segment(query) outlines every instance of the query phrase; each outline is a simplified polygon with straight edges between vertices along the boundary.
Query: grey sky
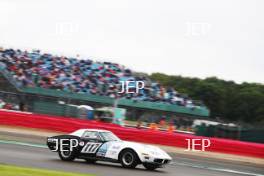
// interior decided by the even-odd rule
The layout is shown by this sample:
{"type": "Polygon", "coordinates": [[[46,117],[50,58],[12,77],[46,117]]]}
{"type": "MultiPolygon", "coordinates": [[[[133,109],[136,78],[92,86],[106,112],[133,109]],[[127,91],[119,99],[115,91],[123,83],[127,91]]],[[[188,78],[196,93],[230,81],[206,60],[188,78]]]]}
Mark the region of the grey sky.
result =
{"type": "Polygon", "coordinates": [[[79,54],[83,57],[89,57],[97,60],[118,62],[136,71],[151,73],[160,72],[170,74],[203,78],[213,76],[229,80],[264,83],[264,0],[258,0],[140,0],[40,0],[0,0],[0,45],[7,47],[12,47],[25,49],[30,48],[35,48],[54,53],[75,56],[79,54]]]}

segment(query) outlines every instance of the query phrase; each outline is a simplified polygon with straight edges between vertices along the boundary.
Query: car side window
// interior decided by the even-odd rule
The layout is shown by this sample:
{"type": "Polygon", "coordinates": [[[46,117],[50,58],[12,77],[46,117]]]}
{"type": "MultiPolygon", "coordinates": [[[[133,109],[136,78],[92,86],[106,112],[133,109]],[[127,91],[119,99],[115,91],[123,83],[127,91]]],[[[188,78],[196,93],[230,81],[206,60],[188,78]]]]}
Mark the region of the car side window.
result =
{"type": "Polygon", "coordinates": [[[85,133],[84,131],[83,138],[92,139],[96,139],[100,140],[101,139],[98,132],[94,131],[86,131],[85,133]]]}

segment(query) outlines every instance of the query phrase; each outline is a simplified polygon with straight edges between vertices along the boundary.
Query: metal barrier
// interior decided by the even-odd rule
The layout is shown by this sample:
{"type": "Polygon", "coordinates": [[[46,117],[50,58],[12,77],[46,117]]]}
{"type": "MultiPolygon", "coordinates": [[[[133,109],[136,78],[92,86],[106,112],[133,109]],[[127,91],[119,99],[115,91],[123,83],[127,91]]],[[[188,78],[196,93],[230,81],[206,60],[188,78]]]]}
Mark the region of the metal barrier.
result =
{"type": "MultiPolygon", "coordinates": [[[[144,109],[156,110],[161,111],[172,112],[186,114],[197,116],[208,117],[209,115],[209,111],[206,107],[194,108],[190,108],[182,106],[176,105],[167,104],[156,102],[134,101],[135,100],[123,99],[123,98],[118,100],[118,105],[122,106],[139,108],[144,109]]],[[[37,87],[31,88],[32,87],[28,87],[26,88],[22,88],[22,91],[26,93],[37,94],[41,95],[57,97],[64,98],[75,99],[93,102],[102,103],[110,105],[114,105],[115,99],[109,97],[96,95],[92,95],[77,93],[72,93],[59,90],[45,89],[37,87]]]]}

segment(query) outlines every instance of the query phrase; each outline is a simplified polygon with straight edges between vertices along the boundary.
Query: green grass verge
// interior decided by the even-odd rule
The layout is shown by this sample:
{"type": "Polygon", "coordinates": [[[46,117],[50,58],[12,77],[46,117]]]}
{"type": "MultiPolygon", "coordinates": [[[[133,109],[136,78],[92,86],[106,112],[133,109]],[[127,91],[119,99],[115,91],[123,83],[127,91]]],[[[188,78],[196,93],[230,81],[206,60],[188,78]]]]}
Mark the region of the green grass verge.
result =
{"type": "Polygon", "coordinates": [[[0,175],[3,176],[95,176],[93,175],[87,174],[69,173],[64,172],[56,171],[41,169],[30,168],[26,167],[22,167],[7,165],[1,165],[0,163],[0,175]]]}

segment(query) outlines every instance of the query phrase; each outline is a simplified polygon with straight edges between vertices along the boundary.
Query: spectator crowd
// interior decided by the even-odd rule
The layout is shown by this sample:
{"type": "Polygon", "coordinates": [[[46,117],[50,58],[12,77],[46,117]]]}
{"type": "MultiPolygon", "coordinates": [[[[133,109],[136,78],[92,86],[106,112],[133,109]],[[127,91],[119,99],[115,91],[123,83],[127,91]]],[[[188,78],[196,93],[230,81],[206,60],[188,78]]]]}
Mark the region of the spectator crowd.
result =
{"type": "Polygon", "coordinates": [[[4,100],[0,99],[0,109],[13,110],[20,110],[19,105],[17,104],[5,102],[4,100]]]}
{"type": "Polygon", "coordinates": [[[130,70],[119,64],[108,62],[98,62],[88,59],[82,59],[70,57],[51,55],[52,54],[41,53],[38,49],[31,52],[11,49],[0,49],[0,68],[3,68],[9,71],[13,76],[13,77],[20,86],[37,87],[60,90],[69,92],[107,96],[114,98],[125,98],[132,99],[136,101],[140,101],[161,102],[169,104],[175,104],[192,108],[197,108],[201,105],[196,105],[190,98],[182,95],[172,88],[166,88],[159,84],[160,83],[150,81],[148,77],[144,76],[137,76],[130,70]],[[121,89],[121,81],[144,81],[145,85],[144,89],[141,89],[138,93],[128,94],[122,94],[118,93],[121,89]]]}

